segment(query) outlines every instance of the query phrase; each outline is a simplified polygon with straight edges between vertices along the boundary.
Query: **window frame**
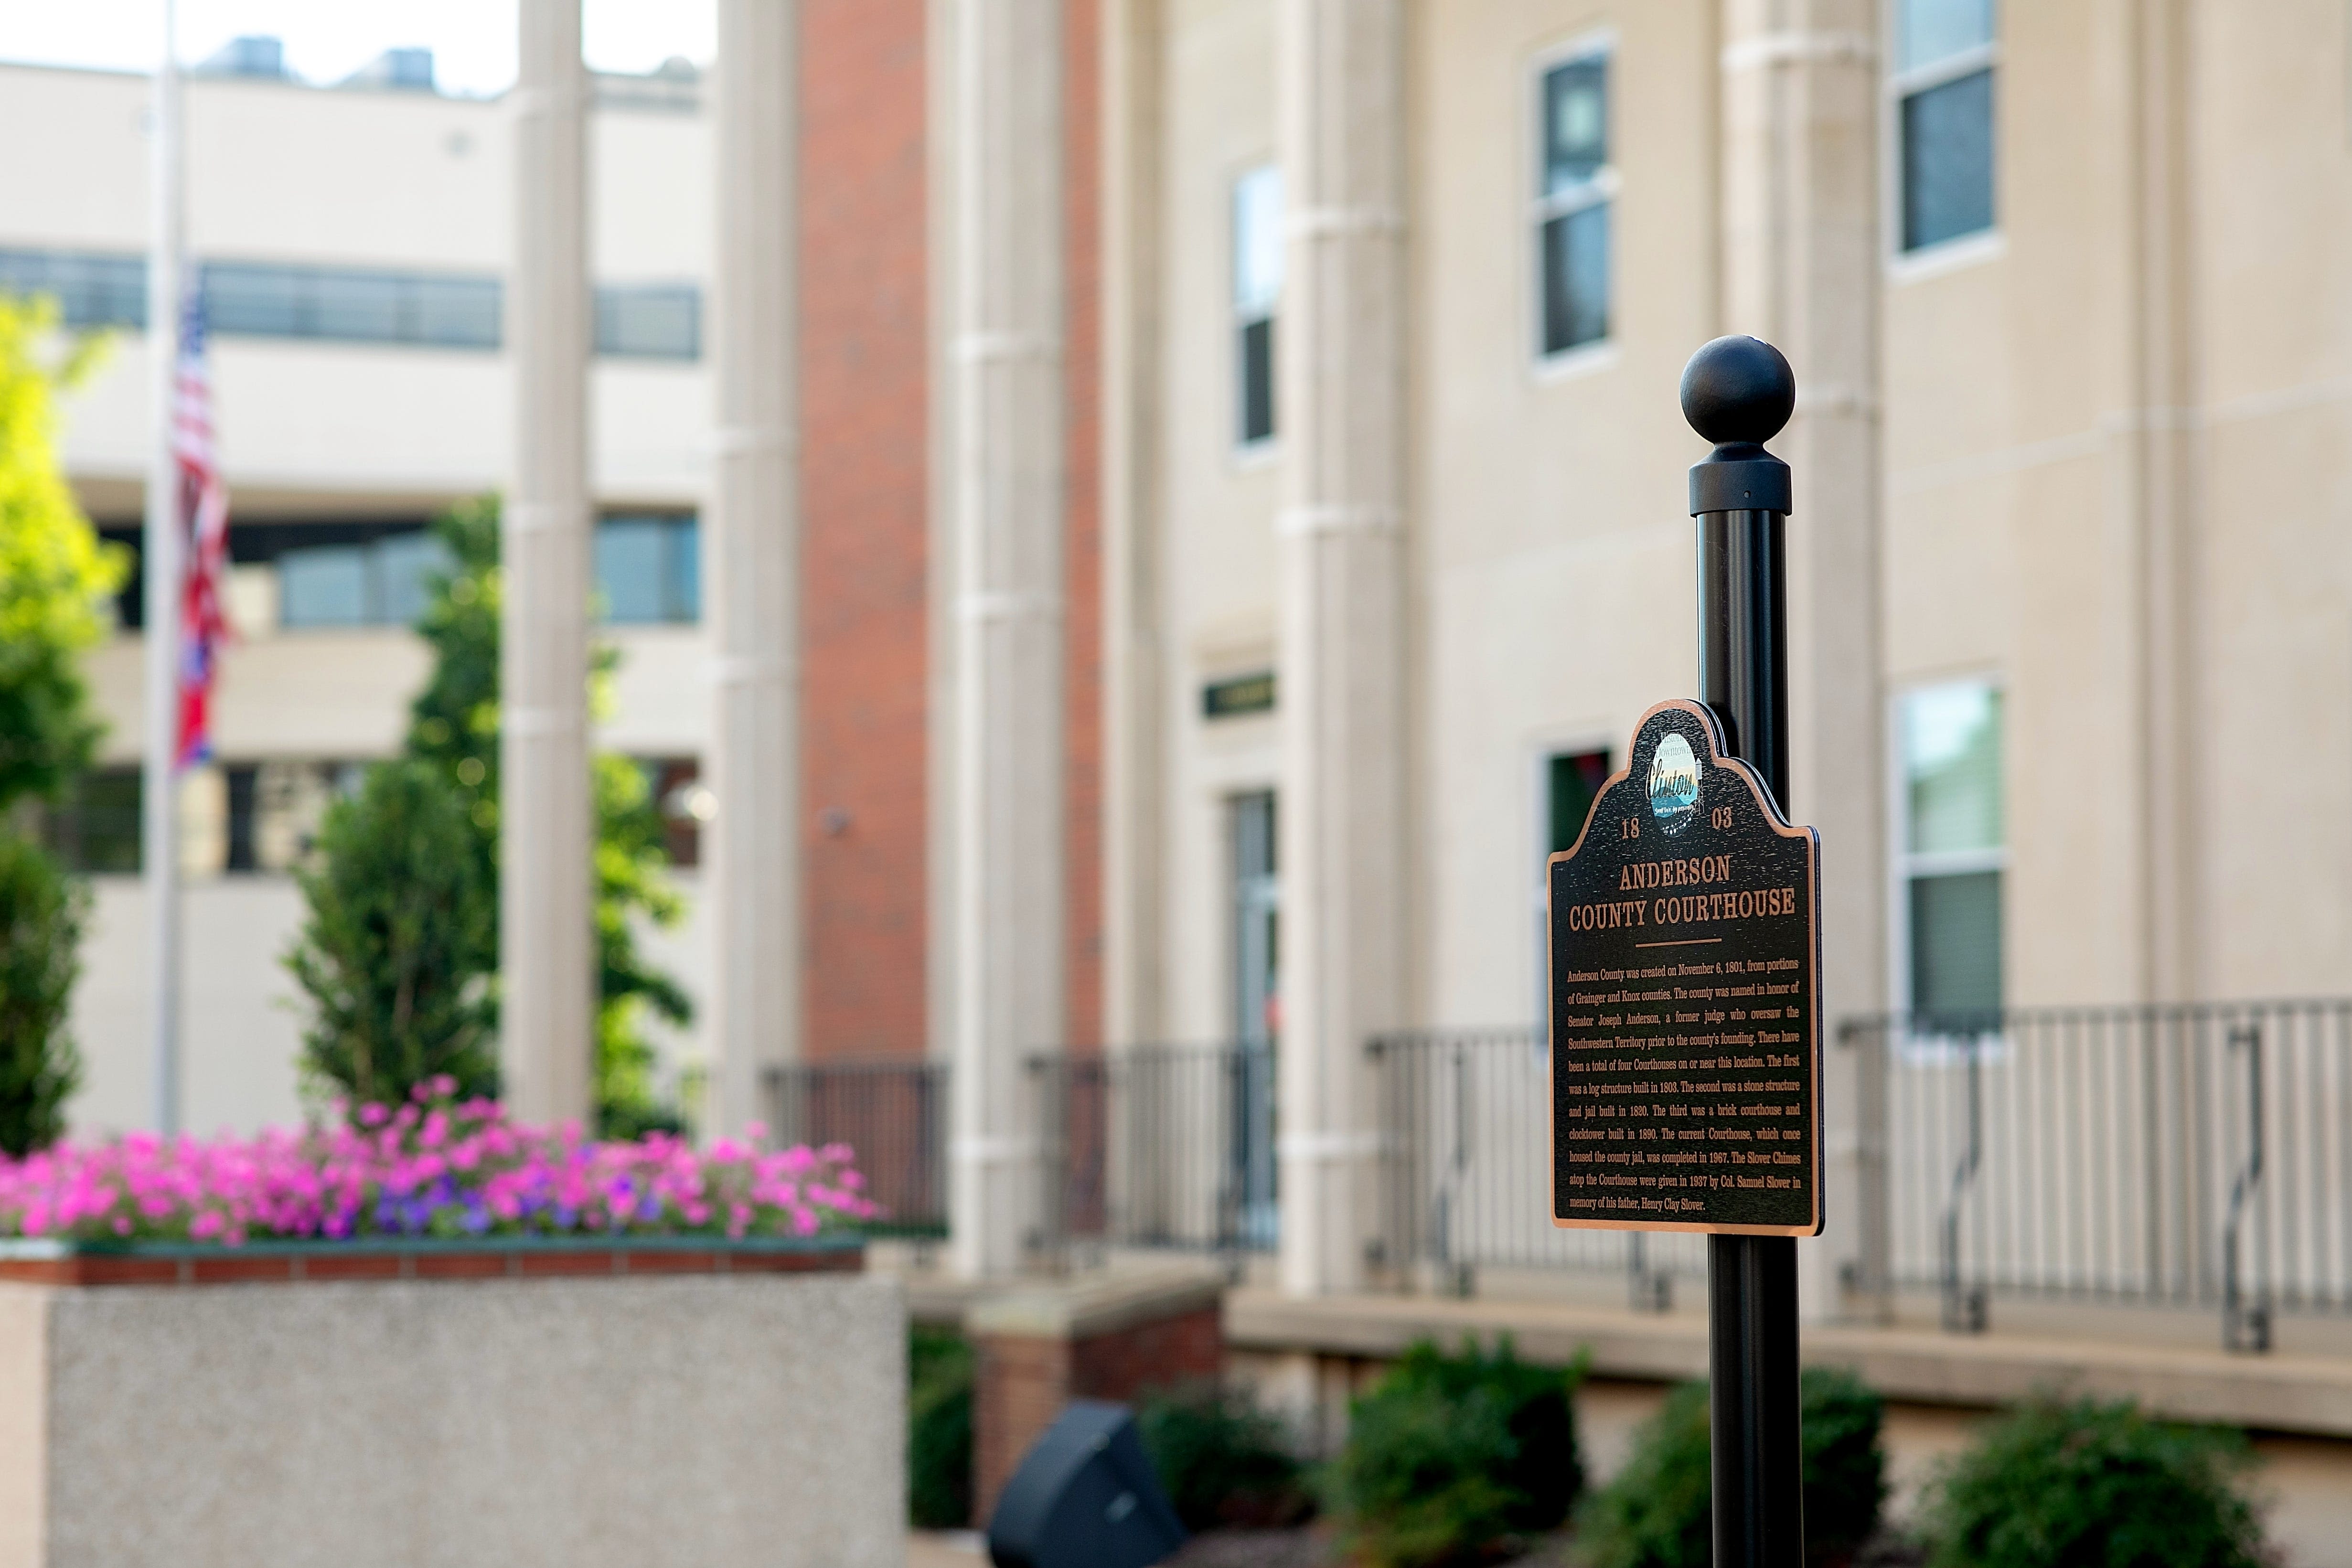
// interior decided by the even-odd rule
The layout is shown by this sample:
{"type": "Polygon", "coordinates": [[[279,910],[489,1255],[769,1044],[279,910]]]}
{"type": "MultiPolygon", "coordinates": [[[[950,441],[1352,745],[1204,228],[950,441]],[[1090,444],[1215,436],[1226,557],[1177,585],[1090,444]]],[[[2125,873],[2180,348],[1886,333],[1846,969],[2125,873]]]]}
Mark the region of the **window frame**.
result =
{"type": "Polygon", "coordinates": [[[2002,1009],[2007,1009],[2010,842],[2008,775],[2008,685],[1997,670],[1972,668],[1919,676],[1892,686],[1886,699],[1885,729],[1887,840],[1888,1012],[1906,1019],[1904,1032],[1910,1035],[1913,1017],[1910,888],[1915,878],[1991,872],[2001,876],[2002,1009]],[[1911,821],[1908,763],[1905,753],[1904,706],[1912,695],[1938,688],[1971,685],[1983,686],[2002,699],[2002,842],[1995,849],[1915,852],[1908,848],[1911,821]]]}
{"type": "Polygon", "coordinates": [[[1898,283],[1942,274],[1998,257],[2005,249],[2001,219],[2000,125],[2003,0],[1995,0],[1990,39],[1928,65],[1906,69],[1898,67],[1902,0],[1881,0],[1881,188],[1882,242],[1889,280],[1898,283]],[[1993,220],[1987,227],[1911,249],[1905,246],[1903,108],[1909,98],[1980,71],[1992,71],[1993,220]]]}
{"type": "Polygon", "coordinates": [[[1253,467],[1269,460],[1277,450],[1281,434],[1279,386],[1278,323],[1287,282],[1288,184],[1278,157],[1270,154],[1231,168],[1224,181],[1228,380],[1231,404],[1226,435],[1230,451],[1237,464],[1253,467]],[[1241,194],[1245,183],[1270,172],[1280,183],[1276,245],[1283,256],[1283,276],[1276,283],[1272,300],[1261,314],[1244,312],[1241,284],[1241,194]],[[1261,321],[1267,327],[1269,378],[1267,390],[1268,432],[1255,439],[1244,434],[1248,365],[1244,335],[1261,321]]]}
{"type": "Polygon", "coordinates": [[[1600,204],[1615,208],[1623,189],[1618,156],[1616,70],[1621,39],[1614,26],[1588,29],[1530,55],[1522,75],[1519,129],[1522,205],[1520,250],[1524,296],[1523,329],[1530,368],[1538,380],[1553,380],[1615,361],[1620,334],[1617,214],[1611,215],[1608,329],[1598,338],[1555,350],[1546,350],[1545,228],[1549,222],[1600,204]],[[1606,94],[1608,159],[1595,174],[1574,190],[1558,194],[1546,191],[1542,150],[1548,142],[1546,78],[1557,68],[1596,57],[1608,62],[1610,88],[1606,94]]]}

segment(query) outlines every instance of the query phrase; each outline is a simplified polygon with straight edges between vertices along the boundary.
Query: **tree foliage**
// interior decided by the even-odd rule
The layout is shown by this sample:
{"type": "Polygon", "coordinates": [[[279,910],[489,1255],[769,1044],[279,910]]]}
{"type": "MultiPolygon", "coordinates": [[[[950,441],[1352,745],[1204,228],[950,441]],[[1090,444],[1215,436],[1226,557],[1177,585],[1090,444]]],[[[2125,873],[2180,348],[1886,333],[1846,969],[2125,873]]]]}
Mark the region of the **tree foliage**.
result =
{"type": "Polygon", "coordinates": [[[0,1152],[16,1157],[53,1144],[64,1132],[66,1103],[79,1082],[81,1065],[66,1025],[71,990],[79,972],[77,948],[88,912],[88,889],[65,878],[52,861],[35,845],[14,834],[0,831],[0,1152]]]}
{"type": "Polygon", "coordinates": [[[425,764],[404,759],[371,768],[359,795],[332,802],[323,821],[315,864],[299,876],[309,913],[287,967],[311,1001],[312,1018],[304,1034],[303,1066],[313,1082],[339,1089],[358,1103],[403,1104],[415,1084],[444,1073],[456,1080],[459,1096],[495,1092],[496,1072],[488,995],[495,962],[494,895],[487,894],[467,807],[442,775],[425,764]]]}
{"type": "MultiPolygon", "coordinates": [[[[500,511],[495,497],[461,503],[436,522],[448,564],[429,583],[428,603],[416,626],[434,653],[430,676],[413,703],[404,752],[441,781],[465,826],[486,942],[478,961],[485,977],[496,972],[500,821],[500,511]]],[[[592,760],[596,960],[599,1004],[594,1038],[596,1114],[600,1132],[620,1137],[679,1124],[676,1112],[661,1101],[654,1079],[655,1052],[644,1031],[647,1013],[680,1025],[691,1018],[690,1002],[679,986],[646,959],[635,941],[635,921],[667,926],[683,909],[665,873],[667,861],[662,819],[641,770],[625,756],[600,752],[592,760]]],[[[606,706],[616,651],[599,646],[590,673],[592,707],[606,706]]],[[[486,1015],[495,1028],[495,989],[485,995],[486,1015]]]]}
{"type": "Polygon", "coordinates": [[[57,450],[58,398],[79,379],[102,345],[98,338],[61,339],[54,300],[0,297],[0,1151],[21,1155],[62,1135],[65,1103],[79,1080],[79,1061],[66,1027],[89,899],[40,850],[10,829],[11,808],[26,797],[57,799],[88,765],[102,728],[91,709],[77,657],[107,632],[103,601],[119,586],[124,565],[119,552],[102,548],[67,485],[57,450]]]}
{"type": "Polygon", "coordinates": [[[76,656],[106,635],[104,601],[120,585],[124,565],[120,552],[103,548],[76,503],[57,456],[57,397],[81,377],[101,342],[87,337],[59,353],[47,351],[58,341],[56,304],[47,298],[16,299],[0,294],[0,812],[26,795],[55,798],[88,765],[101,727],[91,713],[76,656]]]}

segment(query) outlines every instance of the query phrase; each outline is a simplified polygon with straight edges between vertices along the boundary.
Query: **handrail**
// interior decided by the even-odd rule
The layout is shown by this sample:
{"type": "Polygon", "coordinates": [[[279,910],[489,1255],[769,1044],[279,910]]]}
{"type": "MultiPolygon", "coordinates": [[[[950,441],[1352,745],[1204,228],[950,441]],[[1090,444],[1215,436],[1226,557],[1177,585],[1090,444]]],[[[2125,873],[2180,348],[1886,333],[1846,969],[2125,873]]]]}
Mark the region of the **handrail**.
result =
{"type": "Polygon", "coordinates": [[[2242,1290],[2239,1269],[2242,1226],[2250,1196],[2258,1189],[2264,1176],[2264,1140],[2263,1033],[2259,1024],[2231,1029],[2228,1041],[2232,1056],[2243,1046],[2248,1054],[2248,1153],[2232,1183],[2223,1231],[2224,1343],[2231,1351],[2262,1353],[2272,1349],[2272,1320],[2266,1268],[2252,1303],[2249,1306],[2242,1290]]]}

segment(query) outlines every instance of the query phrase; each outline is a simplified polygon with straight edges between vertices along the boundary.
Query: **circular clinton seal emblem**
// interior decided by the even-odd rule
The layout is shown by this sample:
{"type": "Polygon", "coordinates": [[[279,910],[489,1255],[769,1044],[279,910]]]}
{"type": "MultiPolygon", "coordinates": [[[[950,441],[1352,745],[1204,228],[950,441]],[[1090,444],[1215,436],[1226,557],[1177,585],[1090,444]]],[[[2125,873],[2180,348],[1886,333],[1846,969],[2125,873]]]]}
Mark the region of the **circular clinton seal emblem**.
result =
{"type": "Polygon", "coordinates": [[[1694,821],[1700,792],[1701,764],[1683,735],[1669,731],[1656,747],[1647,782],[1647,793],[1654,812],[1666,836],[1676,836],[1694,821]]]}

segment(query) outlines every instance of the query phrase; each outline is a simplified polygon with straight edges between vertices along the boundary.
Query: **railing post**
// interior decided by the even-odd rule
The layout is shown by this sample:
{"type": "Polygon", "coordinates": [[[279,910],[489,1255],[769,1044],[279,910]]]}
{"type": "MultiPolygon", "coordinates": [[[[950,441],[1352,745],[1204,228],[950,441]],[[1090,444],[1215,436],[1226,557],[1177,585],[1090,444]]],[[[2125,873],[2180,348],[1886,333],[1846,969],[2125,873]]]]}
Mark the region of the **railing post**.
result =
{"type": "Polygon", "coordinates": [[[1981,1162],[1982,1120],[1980,1061],[1982,1035],[1972,1033],[1963,1036],[1966,1064],[1967,1144],[1953,1177],[1943,1218],[1942,1250],[1942,1324],[1947,1332],[1981,1333],[1989,1327],[1988,1292],[1983,1285],[1963,1286],[1960,1239],[1963,1205],[1972,1193],[1981,1162]]]}
{"type": "Polygon", "coordinates": [[[2229,1053],[2233,1059],[2242,1046],[2247,1055],[2247,1154],[2233,1180],[2222,1238],[2224,1347],[2231,1352],[2264,1354],[2272,1349],[2272,1318],[2267,1264],[2267,1230],[2255,1200],[2266,1193],[2263,1030],[2258,1022],[2231,1028],[2228,1037],[2229,1053]],[[2262,1256],[2252,1299],[2250,1304],[2241,1285],[2241,1250],[2251,1250],[2262,1256]],[[2250,1249],[2243,1245],[2249,1210],[2252,1210],[2253,1242],[2250,1249]]]}
{"type": "Polygon", "coordinates": [[[1847,1283],[1848,1291],[1869,1303],[1870,1315],[1882,1323],[1893,1322],[1891,1239],[1891,1175],[1888,1143],[1889,1102],[1888,1056],[1892,1042],[1890,1028],[1884,1020],[1848,1019],[1839,1027],[1840,1045],[1855,1053],[1860,1096],[1859,1115],[1857,1251],[1847,1283]]]}

